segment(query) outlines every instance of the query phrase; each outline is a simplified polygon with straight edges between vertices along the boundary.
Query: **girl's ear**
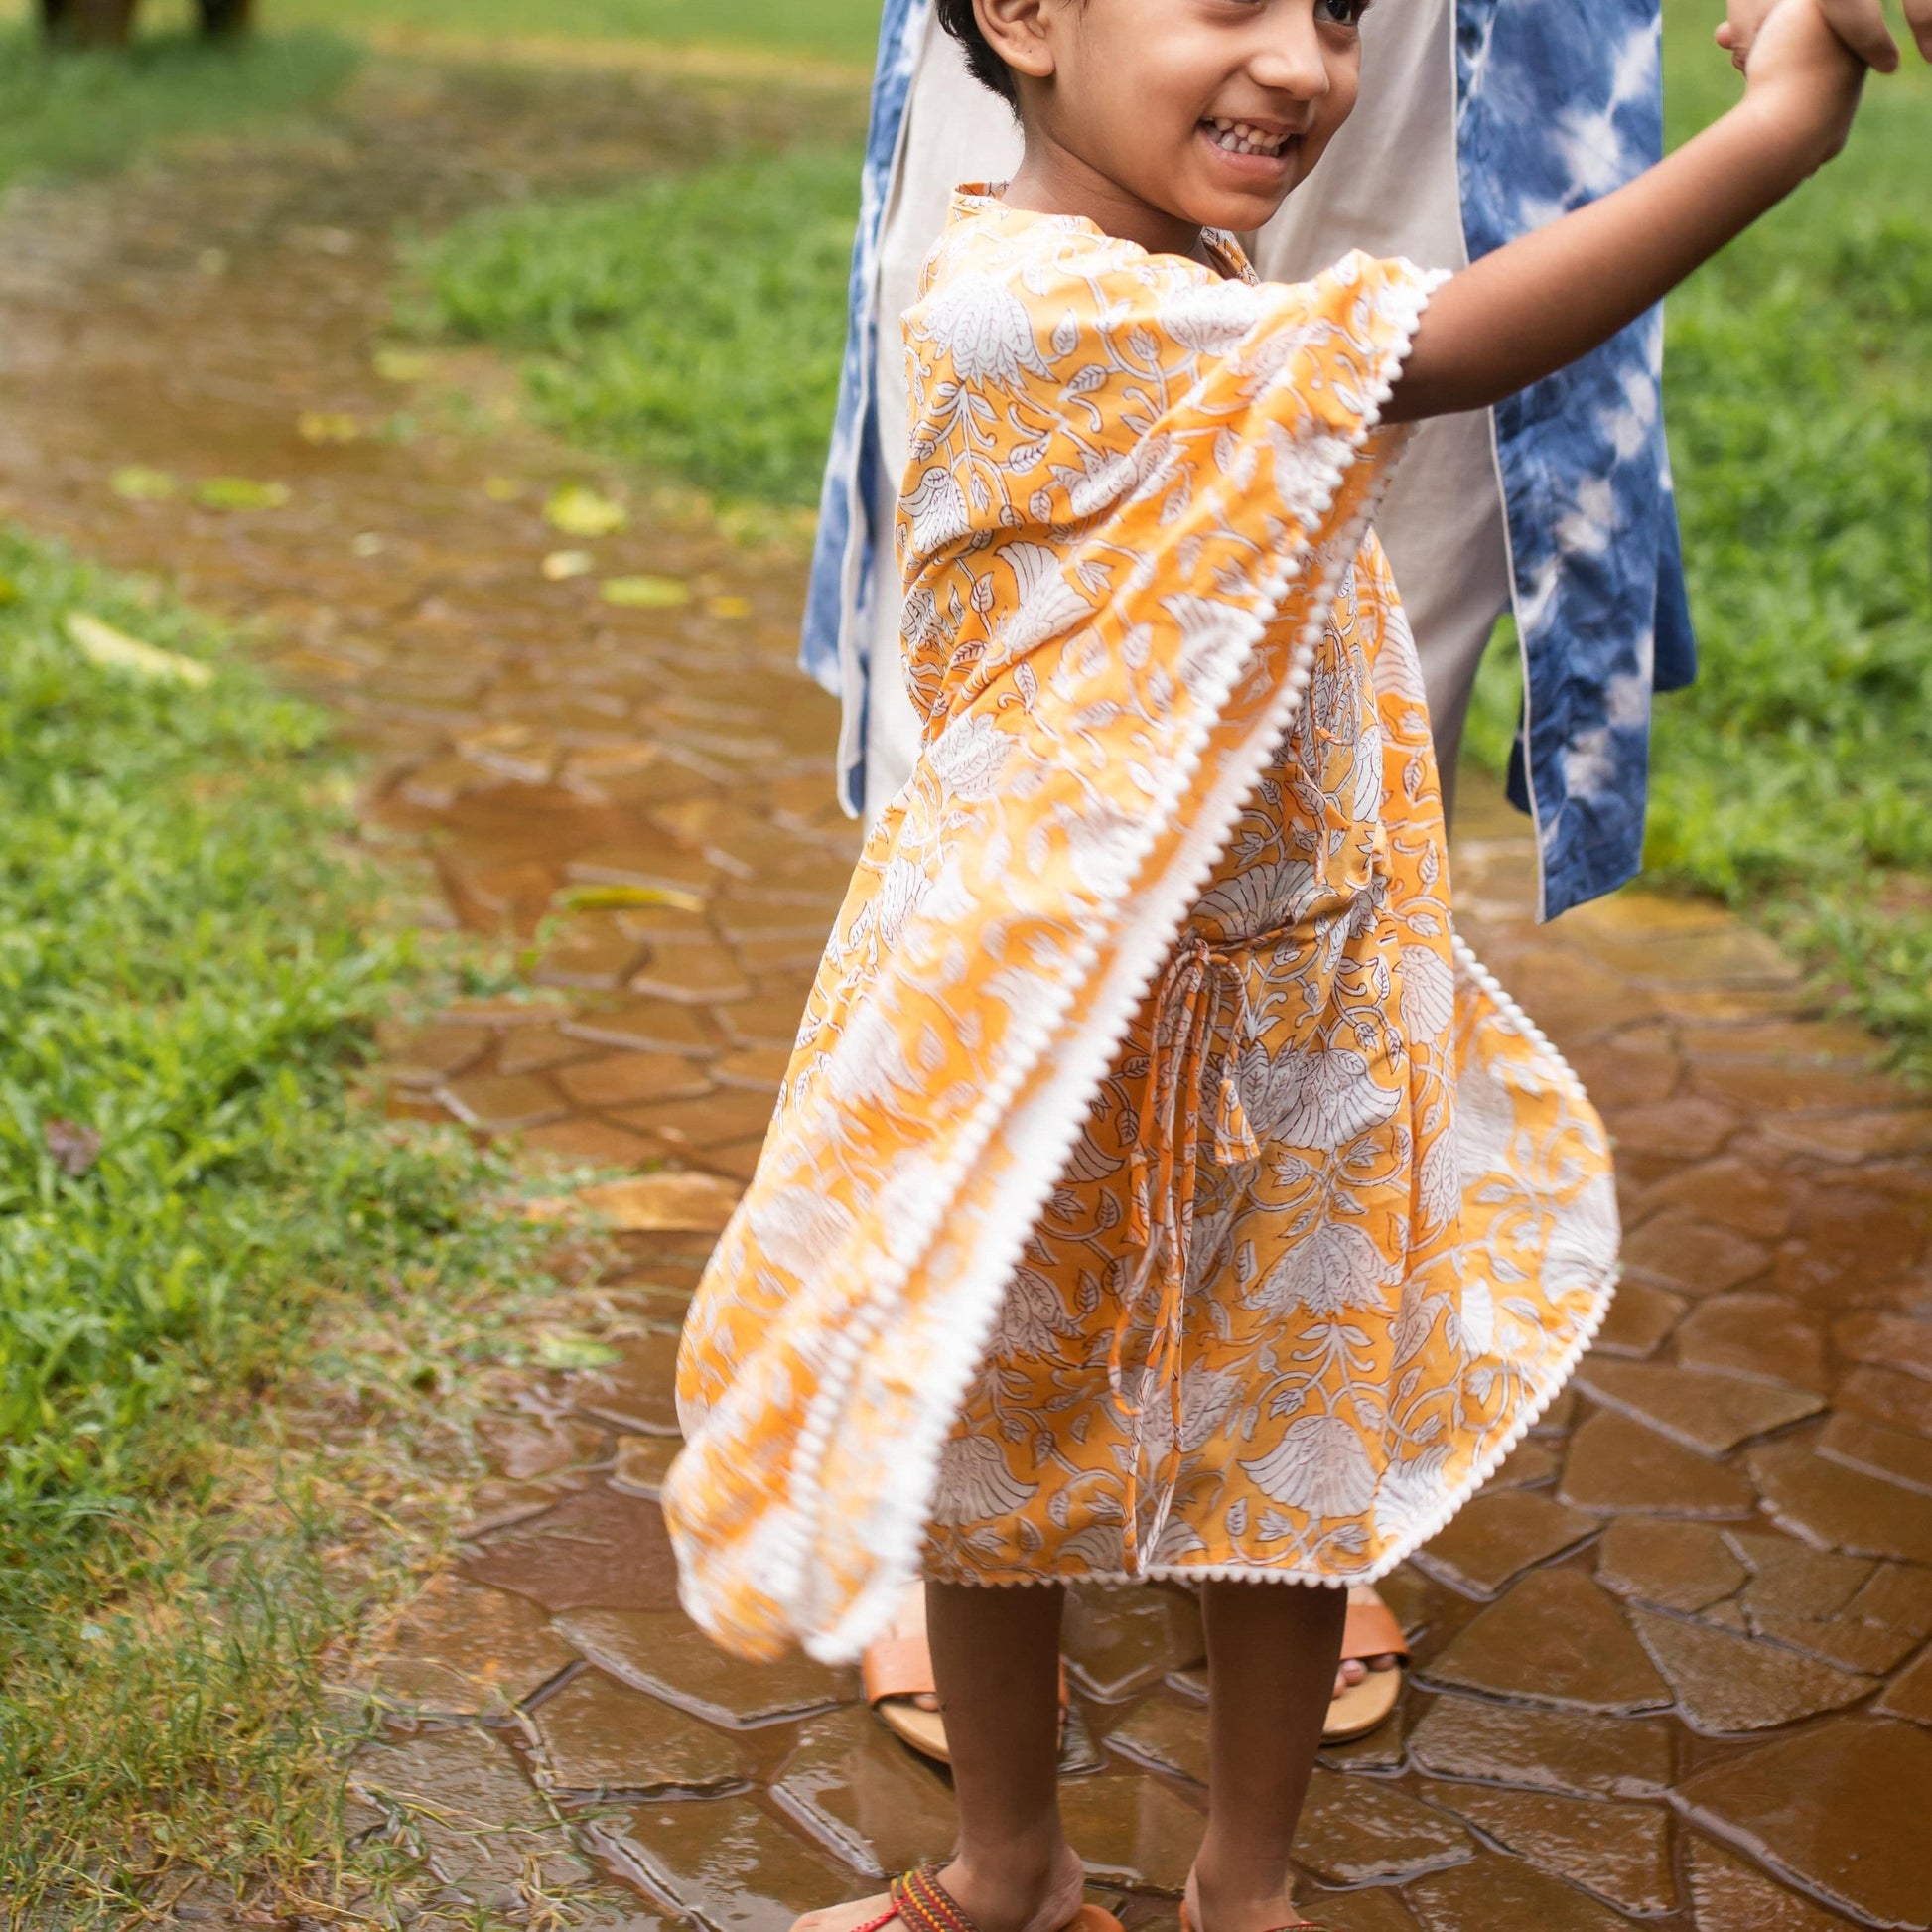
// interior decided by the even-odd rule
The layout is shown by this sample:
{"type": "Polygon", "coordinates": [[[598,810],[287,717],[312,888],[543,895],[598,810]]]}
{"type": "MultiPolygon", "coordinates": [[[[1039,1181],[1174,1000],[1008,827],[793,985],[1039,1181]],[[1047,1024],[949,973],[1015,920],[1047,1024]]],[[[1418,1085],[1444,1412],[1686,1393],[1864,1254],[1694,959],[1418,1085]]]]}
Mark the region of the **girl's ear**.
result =
{"type": "Polygon", "coordinates": [[[981,31],[996,54],[1015,73],[1036,79],[1047,79],[1056,71],[1050,32],[1050,18],[1063,10],[1063,0],[974,0],[981,31]]]}

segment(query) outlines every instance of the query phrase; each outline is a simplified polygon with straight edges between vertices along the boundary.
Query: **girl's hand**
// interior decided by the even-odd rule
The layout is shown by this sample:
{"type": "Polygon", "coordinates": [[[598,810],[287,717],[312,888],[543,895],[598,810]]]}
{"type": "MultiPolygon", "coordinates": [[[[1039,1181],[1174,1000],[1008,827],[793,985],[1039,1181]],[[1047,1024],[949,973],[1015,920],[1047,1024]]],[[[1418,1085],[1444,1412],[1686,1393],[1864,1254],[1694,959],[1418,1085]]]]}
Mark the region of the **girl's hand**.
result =
{"type": "Polygon", "coordinates": [[[1867,67],[1827,22],[1822,0],[1777,0],[1755,35],[1744,66],[1746,80],[1744,111],[1761,113],[1775,130],[1789,139],[1799,160],[1809,170],[1823,165],[1842,150],[1855,118],[1867,67]]]}
{"type": "MultiPolygon", "coordinates": [[[[1821,0],[1823,13],[1840,38],[1872,69],[1889,74],[1899,64],[1898,50],[1884,19],[1882,0],[1821,0]]],[[[1778,0],[1730,0],[1727,17],[1716,30],[1717,44],[1730,54],[1733,66],[1743,72],[1756,37],[1778,0]]],[[[1932,0],[1903,0],[1905,16],[1921,54],[1932,62],[1932,0]]]]}

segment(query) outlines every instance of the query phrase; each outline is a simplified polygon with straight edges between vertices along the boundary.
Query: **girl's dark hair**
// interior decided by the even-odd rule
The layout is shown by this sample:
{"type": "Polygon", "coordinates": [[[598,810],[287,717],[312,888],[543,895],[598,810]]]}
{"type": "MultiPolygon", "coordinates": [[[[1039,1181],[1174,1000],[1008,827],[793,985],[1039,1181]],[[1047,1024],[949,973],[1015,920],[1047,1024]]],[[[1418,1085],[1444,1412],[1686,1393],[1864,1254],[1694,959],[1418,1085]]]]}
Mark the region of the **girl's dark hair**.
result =
{"type": "Polygon", "coordinates": [[[986,39],[978,23],[973,0],[935,0],[937,16],[945,31],[962,46],[969,69],[975,78],[1017,109],[1018,95],[1012,73],[986,39]]]}

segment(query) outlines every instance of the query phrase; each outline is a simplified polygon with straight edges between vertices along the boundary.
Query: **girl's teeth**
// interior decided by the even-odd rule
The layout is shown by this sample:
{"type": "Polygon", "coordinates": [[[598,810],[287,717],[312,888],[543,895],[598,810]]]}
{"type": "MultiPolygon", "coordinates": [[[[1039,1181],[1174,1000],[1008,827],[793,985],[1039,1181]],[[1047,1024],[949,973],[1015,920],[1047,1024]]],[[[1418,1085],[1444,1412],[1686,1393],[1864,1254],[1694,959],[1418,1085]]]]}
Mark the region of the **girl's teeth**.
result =
{"type": "Polygon", "coordinates": [[[1283,144],[1281,140],[1266,136],[1249,124],[1217,118],[1208,123],[1218,144],[1228,152],[1274,156],[1278,154],[1283,144]]]}

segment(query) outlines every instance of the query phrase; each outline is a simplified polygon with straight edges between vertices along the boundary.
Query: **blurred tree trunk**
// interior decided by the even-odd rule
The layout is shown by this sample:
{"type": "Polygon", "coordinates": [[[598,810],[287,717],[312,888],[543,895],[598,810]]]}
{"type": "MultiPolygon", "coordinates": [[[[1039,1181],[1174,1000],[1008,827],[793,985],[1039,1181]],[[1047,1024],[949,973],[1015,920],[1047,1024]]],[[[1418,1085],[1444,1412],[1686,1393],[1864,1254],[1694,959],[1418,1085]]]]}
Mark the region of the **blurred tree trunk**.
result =
{"type": "Polygon", "coordinates": [[[116,47],[128,44],[136,10],[136,0],[41,0],[41,15],[46,36],[57,44],[81,47],[116,47]]]}
{"type": "Polygon", "coordinates": [[[255,0],[200,0],[200,13],[204,32],[214,37],[236,36],[248,32],[253,22],[255,0]]]}

